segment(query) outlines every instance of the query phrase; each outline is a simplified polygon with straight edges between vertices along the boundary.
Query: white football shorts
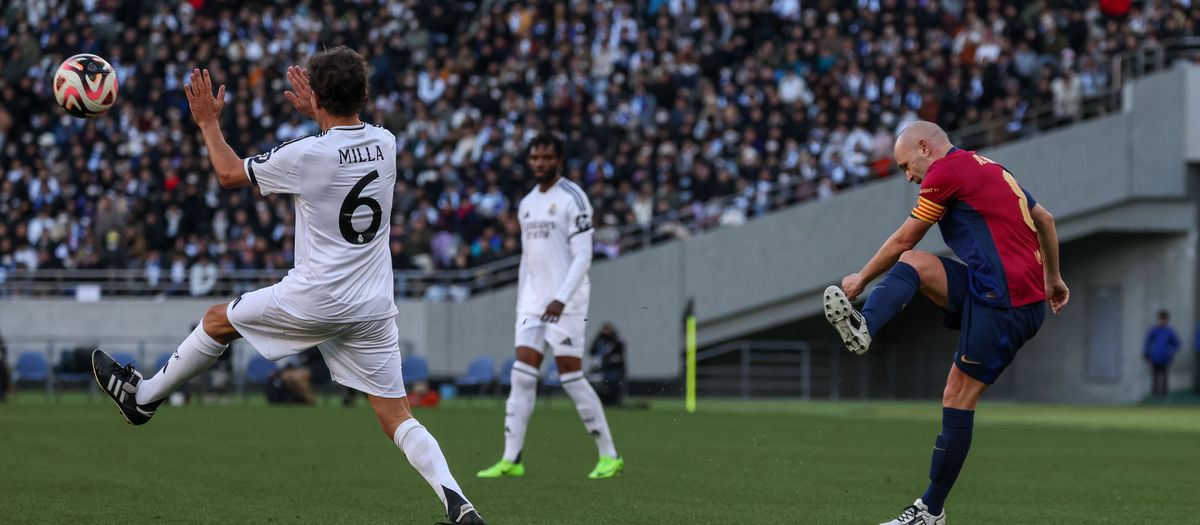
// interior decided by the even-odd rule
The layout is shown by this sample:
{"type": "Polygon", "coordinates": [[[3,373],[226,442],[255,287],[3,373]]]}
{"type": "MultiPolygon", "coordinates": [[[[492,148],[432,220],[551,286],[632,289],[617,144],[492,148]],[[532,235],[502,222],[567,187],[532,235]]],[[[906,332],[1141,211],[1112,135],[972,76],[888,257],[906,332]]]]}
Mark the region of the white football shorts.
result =
{"type": "Polygon", "coordinates": [[[346,323],[331,323],[301,319],[281,309],[276,293],[285,293],[276,285],[247,293],[228,304],[227,315],[230,323],[246,341],[265,357],[272,360],[279,360],[304,351],[314,346],[318,347],[335,382],[371,395],[388,398],[405,397],[397,326],[393,318],[346,323]]]}
{"type": "Polygon", "coordinates": [[[586,319],[585,315],[562,315],[556,323],[544,323],[541,319],[543,313],[518,314],[515,329],[515,346],[519,347],[524,346],[543,353],[546,345],[550,346],[555,357],[562,357],[566,356],[582,358],[583,354],[586,319]]]}

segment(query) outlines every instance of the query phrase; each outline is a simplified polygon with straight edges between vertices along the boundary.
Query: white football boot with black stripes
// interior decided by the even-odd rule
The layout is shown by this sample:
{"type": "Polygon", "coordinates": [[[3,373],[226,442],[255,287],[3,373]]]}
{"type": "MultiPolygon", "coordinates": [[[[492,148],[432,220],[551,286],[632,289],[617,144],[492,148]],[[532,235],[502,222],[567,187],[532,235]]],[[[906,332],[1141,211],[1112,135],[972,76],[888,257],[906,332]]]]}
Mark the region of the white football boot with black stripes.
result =
{"type": "Polygon", "coordinates": [[[946,525],[946,514],[944,508],[940,515],[935,516],[930,513],[928,508],[919,497],[912,505],[907,506],[897,518],[880,525],[946,525]]]}
{"type": "Polygon", "coordinates": [[[867,351],[871,343],[872,339],[865,320],[862,314],[854,308],[845,294],[838,286],[828,286],[824,292],[823,297],[824,314],[827,320],[837,331],[848,350],[856,354],[862,354],[867,351]]]}
{"type": "Polygon", "coordinates": [[[121,365],[117,362],[107,353],[98,349],[92,353],[92,365],[95,379],[100,388],[114,401],[122,414],[131,425],[140,425],[149,421],[163,400],[159,400],[145,405],[138,405],[136,401],[137,390],[142,380],[142,374],[134,369],[132,363],[127,365],[121,365]]]}

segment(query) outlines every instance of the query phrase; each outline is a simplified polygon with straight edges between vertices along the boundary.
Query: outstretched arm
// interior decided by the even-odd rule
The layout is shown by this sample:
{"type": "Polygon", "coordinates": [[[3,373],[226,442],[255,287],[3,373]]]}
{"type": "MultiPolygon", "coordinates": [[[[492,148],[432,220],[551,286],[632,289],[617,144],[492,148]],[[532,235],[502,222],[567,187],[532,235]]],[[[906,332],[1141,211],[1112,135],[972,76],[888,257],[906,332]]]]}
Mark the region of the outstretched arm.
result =
{"type": "Polygon", "coordinates": [[[865,286],[895,264],[904,252],[913,249],[928,231],[933,224],[910,216],[883,244],[877,252],[861,270],[844,278],[842,284],[843,291],[852,302],[864,290],[865,286]]]}
{"type": "Polygon", "coordinates": [[[1069,301],[1069,289],[1061,276],[1059,266],[1059,247],[1054,218],[1045,208],[1038,204],[1032,209],[1030,213],[1038,232],[1039,248],[1044,269],[1044,276],[1047,298],[1054,314],[1058,315],[1069,301]]]}
{"type": "Polygon", "coordinates": [[[250,182],[243,169],[241,159],[225,141],[219,125],[219,117],[224,105],[225,88],[221,84],[214,97],[209,70],[194,69],[191,76],[191,82],[185,86],[185,93],[194,120],[202,132],[210,161],[217,176],[220,186],[224,188],[237,188],[249,186],[250,182]]]}

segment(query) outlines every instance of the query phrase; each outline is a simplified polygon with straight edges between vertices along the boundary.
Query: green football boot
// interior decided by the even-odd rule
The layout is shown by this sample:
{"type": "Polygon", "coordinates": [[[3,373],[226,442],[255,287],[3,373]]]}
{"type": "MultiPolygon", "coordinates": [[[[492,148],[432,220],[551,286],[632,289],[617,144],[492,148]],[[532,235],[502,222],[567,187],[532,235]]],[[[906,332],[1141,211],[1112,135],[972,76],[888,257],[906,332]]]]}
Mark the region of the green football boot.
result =
{"type": "Polygon", "coordinates": [[[520,463],[513,463],[503,459],[494,465],[477,473],[477,478],[523,477],[524,473],[524,466],[520,463]]]}
{"type": "Polygon", "coordinates": [[[591,479],[601,479],[614,477],[620,474],[623,470],[624,464],[624,460],[619,457],[600,456],[599,460],[596,466],[588,476],[591,479]]]}

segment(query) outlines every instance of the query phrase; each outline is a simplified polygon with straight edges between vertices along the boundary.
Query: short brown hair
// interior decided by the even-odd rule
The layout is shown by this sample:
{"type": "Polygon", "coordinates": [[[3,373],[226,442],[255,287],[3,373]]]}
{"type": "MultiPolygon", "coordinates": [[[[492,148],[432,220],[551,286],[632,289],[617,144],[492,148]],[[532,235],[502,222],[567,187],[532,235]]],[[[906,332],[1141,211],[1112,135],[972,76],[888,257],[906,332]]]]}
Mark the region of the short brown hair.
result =
{"type": "Polygon", "coordinates": [[[355,51],[345,46],[338,46],[317,53],[310,58],[307,67],[311,87],[316,99],[315,103],[332,115],[341,117],[359,114],[365,106],[367,99],[367,84],[366,63],[362,56],[355,51]]]}

